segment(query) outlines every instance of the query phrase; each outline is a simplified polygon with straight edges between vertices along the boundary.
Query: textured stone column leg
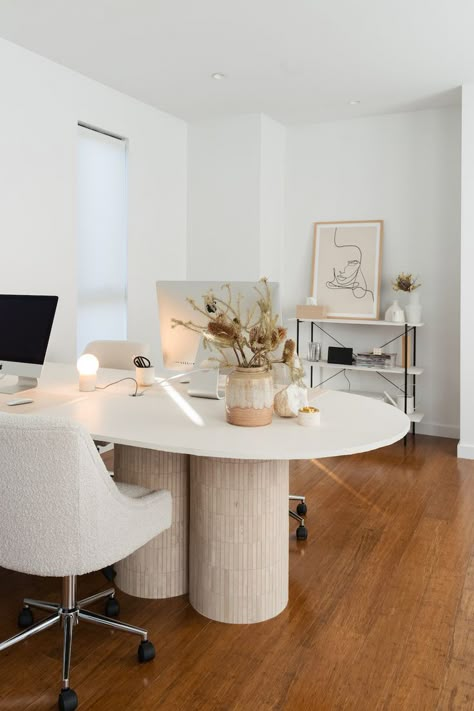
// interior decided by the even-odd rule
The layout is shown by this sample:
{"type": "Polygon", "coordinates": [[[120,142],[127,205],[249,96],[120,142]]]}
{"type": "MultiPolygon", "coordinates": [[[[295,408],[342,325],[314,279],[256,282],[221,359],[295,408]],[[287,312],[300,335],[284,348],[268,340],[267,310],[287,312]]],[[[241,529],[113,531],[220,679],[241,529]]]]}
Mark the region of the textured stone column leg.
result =
{"type": "Polygon", "coordinates": [[[120,445],[114,445],[114,471],[116,480],[134,484],[151,489],[167,489],[171,491],[173,502],[172,526],[133,554],[116,564],[117,575],[115,583],[121,590],[132,595],[145,598],[168,598],[188,593],[188,532],[189,510],[189,456],[120,445]]]}
{"type": "Polygon", "coordinates": [[[221,622],[246,624],[267,620],[277,615],[286,607],[288,600],[288,558],[289,554],[288,523],[289,464],[285,461],[234,460],[191,456],[190,557],[190,602],[197,611],[209,618],[221,622]]]}

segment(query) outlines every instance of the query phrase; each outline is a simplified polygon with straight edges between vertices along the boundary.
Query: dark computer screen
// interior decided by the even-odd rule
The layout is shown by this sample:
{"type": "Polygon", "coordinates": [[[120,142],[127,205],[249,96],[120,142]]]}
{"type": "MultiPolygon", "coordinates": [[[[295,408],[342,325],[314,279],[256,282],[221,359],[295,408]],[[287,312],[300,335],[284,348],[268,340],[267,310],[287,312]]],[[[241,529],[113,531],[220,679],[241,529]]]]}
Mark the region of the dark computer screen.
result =
{"type": "Polygon", "coordinates": [[[43,365],[58,301],[58,296],[14,295],[0,295],[0,361],[10,361],[43,365]]]}

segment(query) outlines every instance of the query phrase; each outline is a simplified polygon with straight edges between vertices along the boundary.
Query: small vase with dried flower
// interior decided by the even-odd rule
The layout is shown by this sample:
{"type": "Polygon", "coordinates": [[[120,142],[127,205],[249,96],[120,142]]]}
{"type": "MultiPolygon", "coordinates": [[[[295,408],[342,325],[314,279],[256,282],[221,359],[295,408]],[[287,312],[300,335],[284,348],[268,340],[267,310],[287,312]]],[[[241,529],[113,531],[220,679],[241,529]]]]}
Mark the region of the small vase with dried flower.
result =
{"type": "Polygon", "coordinates": [[[422,315],[422,308],[420,302],[418,289],[421,285],[418,281],[418,276],[415,277],[411,274],[400,273],[392,284],[393,290],[399,292],[409,293],[409,302],[405,307],[406,321],[411,324],[416,324],[421,323],[422,315]]]}

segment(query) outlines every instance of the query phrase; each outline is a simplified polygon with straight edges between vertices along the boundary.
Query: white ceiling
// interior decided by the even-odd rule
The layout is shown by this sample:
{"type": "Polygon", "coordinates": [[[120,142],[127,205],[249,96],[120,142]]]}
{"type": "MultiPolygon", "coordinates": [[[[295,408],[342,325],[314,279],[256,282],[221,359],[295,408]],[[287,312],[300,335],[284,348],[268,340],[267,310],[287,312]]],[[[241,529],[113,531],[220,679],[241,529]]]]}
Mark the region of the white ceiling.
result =
{"type": "Polygon", "coordinates": [[[474,3],[470,0],[34,0],[32,0],[0,0],[0,36],[161,109],[189,120],[228,114],[263,112],[284,123],[331,120],[380,113],[418,109],[457,103],[460,84],[474,80],[474,3]],[[228,77],[220,82],[210,78],[211,72],[224,72],[228,77]],[[348,104],[351,99],[361,100],[355,107],[348,104]]]}

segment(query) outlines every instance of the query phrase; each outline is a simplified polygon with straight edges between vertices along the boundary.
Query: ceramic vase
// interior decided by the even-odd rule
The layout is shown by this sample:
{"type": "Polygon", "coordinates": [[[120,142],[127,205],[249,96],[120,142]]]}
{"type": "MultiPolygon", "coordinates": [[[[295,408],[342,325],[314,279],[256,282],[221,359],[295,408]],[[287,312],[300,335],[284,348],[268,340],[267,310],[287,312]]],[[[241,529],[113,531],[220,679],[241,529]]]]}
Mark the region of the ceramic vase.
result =
{"type": "Polygon", "coordinates": [[[405,308],[407,322],[413,324],[417,324],[421,323],[422,317],[422,307],[420,301],[418,290],[416,290],[409,293],[409,302],[405,308]]]}
{"type": "Polygon", "coordinates": [[[385,314],[385,320],[400,323],[405,323],[405,314],[403,308],[400,307],[398,300],[394,300],[394,301],[391,305],[387,310],[385,314]]]}
{"type": "Polygon", "coordinates": [[[226,416],[227,422],[234,425],[249,427],[265,426],[272,422],[273,404],[273,377],[266,367],[244,368],[238,367],[227,376],[225,396],[226,416]]]}

